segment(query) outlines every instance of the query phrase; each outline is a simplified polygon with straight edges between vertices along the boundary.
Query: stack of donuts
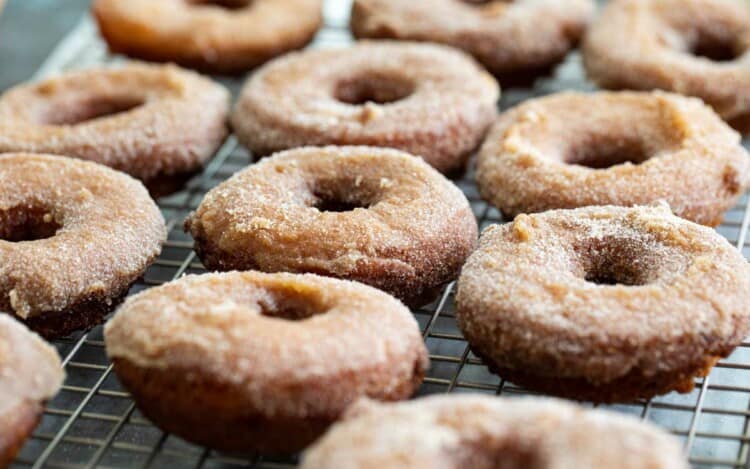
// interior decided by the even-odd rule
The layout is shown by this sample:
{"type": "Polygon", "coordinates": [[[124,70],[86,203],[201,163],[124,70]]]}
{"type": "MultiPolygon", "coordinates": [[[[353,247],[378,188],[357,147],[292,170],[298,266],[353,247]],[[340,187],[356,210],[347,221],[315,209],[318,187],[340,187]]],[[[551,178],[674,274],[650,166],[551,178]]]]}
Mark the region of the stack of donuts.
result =
{"type": "Polygon", "coordinates": [[[322,24],[321,0],[94,0],[92,10],[109,50],[133,58],[121,66],[71,72],[7,90],[0,100],[0,467],[9,464],[64,380],[58,356],[44,341],[105,323],[105,343],[116,374],[144,414],[159,427],[195,443],[230,453],[303,453],[302,468],[562,467],[686,468],[677,440],[649,423],[548,398],[517,399],[463,395],[410,399],[429,370],[428,349],[410,308],[425,306],[456,280],[457,322],[473,352],[496,374],[527,389],[567,399],[609,403],[646,399],[673,391],[687,392],[750,333],[750,266],[742,254],[713,229],[750,186],[750,160],[738,133],[750,128],[750,6],[731,0],[612,0],[598,12],[594,0],[354,0],[350,25],[357,42],[342,49],[305,49],[322,24]],[[128,291],[158,256],[169,231],[154,199],[180,189],[214,154],[231,130],[257,161],[211,190],[183,223],[208,274],[188,276],[128,297],[128,291]],[[497,112],[501,86],[527,86],[554,69],[579,43],[588,77],[607,91],[556,93],[497,112]],[[481,235],[469,201],[449,177],[475,170],[478,193],[511,222],[487,227],[481,235]],[[235,103],[219,82],[183,67],[214,74],[249,75],[235,103]]]}

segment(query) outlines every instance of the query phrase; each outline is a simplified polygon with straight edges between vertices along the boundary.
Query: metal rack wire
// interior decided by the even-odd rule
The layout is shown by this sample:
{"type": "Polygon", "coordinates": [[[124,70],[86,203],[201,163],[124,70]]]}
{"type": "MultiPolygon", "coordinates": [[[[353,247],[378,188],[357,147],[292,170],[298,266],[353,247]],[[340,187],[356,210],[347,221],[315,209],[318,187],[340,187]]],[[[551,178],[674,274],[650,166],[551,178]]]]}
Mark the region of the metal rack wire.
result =
{"type": "MultiPolygon", "coordinates": [[[[12,467],[55,468],[121,468],[172,467],[222,468],[228,467],[294,468],[295,458],[258,457],[247,459],[232,457],[194,446],[162,432],[145,420],[118,382],[106,357],[101,326],[86,334],[80,334],[55,343],[64,361],[67,377],[63,391],[48,406],[42,422],[12,467]]],[[[671,394],[648,401],[612,406],[618,410],[651,420],[668,429],[682,439],[692,464],[698,467],[750,468],[750,341],[746,341],[728,358],[720,362],[708,378],[697,380],[695,390],[688,395],[671,394]]],[[[414,311],[432,358],[432,367],[419,393],[466,392],[511,395],[527,392],[491,374],[471,352],[456,325],[454,314],[453,288],[450,284],[435,303],[414,311]]],[[[252,162],[250,155],[230,136],[208,166],[181,191],[158,201],[168,223],[169,238],[160,257],[133,289],[132,293],[175,279],[187,273],[199,273],[204,271],[192,250],[192,241],[181,229],[182,219],[199,204],[205,192],[252,162]]],[[[60,45],[36,76],[118,60],[108,57],[90,19],[85,17],[60,45]]],[[[528,98],[564,89],[591,89],[582,76],[579,59],[574,53],[552,78],[540,80],[533,89],[505,91],[501,105],[505,108],[528,98]]],[[[352,41],[346,29],[347,0],[329,0],[326,4],[326,23],[312,47],[322,47],[345,44],[352,41]]],[[[724,224],[717,229],[750,258],[750,207],[747,194],[738,206],[728,212],[724,224]]],[[[480,199],[470,172],[456,182],[466,194],[482,228],[503,221],[499,213],[480,199]]],[[[240,82],[223,80],[232,90],[237,91],[240,82]]]]}

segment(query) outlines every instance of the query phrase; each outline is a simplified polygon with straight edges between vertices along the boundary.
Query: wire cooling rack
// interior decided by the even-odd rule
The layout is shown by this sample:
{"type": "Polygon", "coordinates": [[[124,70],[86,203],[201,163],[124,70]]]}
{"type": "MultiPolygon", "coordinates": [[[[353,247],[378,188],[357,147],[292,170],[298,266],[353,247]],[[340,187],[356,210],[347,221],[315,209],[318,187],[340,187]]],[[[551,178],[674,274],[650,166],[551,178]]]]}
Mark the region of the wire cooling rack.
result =
{"type": "MultiPolygon", "coordinates": [[[[240,467],[265,468],[290,468],[295,466],[296,458],[260,457],[241,459],[191,445],[154,427],[140,413],[118,382],[106,357],[101,326],[90,332],[54,342],[64,360],[67,377],[62,393],[50,402],[40,425],[22,451],[13,467],[54,468],[128,468],[167,467],[223,468],[240,467]]],[[[750,341],[746,341],[727,359],[720,362],[708,378],[696,380],[696,389],[689,394],[672,394],[649,400],[611,407],[653,421],[680,437],[694,467],[750,468],[750,341]]],[[[529,394],[524,390],[493,376],[471,352],[457,327],[454,314],[453,288],[450,284],[435,303],[414,311],[431,356],[432,366],[418,394],[474,392],[508,395],[529,394]]],[[[182,191],[158,201],[169,227],[169,237],[161,255],[139,283],[133,287],[132,294],[177,278],[185,274],[205,272],[192,250],[192,241],[180,228],[187,213],[196,208],[207,191],[252,162],[250,155],[230,136],[201,174],[190,181],[182,191]]],[[[37,74],[37,78],[66,70],[102,64],[123,59],[108,57],[90,18],[86,17],[61,43],[37,74]]],[[[533,89],[505,90],[501,104],[503,109],[529,98],[565,89],[593,89],[583,78],[578,55],[572,54],[552,78],[539,80],[533,89]]],[[[325,26],[311,47],[324,47],[351,42],[347,27],[348,0],[330,0],[326,2],[325,26]]],[[[728,212],[725,221],[718,230],[750,258],[749,226],[750,211],[747,194],[738,206],[728,212]]],[[[455,182],[465,193],[482,228],[503,221],[500,214],[479,198],[471,171],[455,182]]],[[[238,80],[221,80],[236,93],[240,84],[238,80]]]]}

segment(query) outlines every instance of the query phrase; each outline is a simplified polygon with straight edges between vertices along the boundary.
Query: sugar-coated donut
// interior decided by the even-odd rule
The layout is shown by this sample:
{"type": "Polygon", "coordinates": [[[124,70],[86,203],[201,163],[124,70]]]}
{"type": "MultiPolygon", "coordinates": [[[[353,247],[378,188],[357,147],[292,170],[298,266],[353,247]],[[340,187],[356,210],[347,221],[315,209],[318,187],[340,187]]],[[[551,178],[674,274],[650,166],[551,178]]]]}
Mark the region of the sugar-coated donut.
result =
{"type": "Polygon", "coordinates": [[[443,285],[456,277],[461,266],[476,245],[477,224],[467,200],[458,188],[421,160],[400,151],[368,147],[308,147],[280,153],[251,166],[209,192],[197,210],[186,220],[186,228],[196,241],[195,249],[206,267],[213,270],[259,270],[269,272],[308,272],[363,282],[381,289],[414,306],[430,301],[443,285]]]}
{"type": "MultiPolygon", "coordinates": [[[[171,66],[131,64],[119,68],[101,69],[74,72],[13,88],[0,96],[0,152],[26,152],[58,154],[94,161],[127,173],[153,186],[162,184],[163,179],[197,171],[211,157],[226,135],[226,122],[229,106],[229,94],[223,87],[194,73],[171,66]]],[[[160,187],[152,187],[157,193],[161,193],[160,187]]]]}
{"type": "Polygon", "coordinates": [[[731,0],[615,0],[609,2],[598,20],[586,35],[583,48],[584,64],[590,78],[602,87],[619,89],[626,88],[644,90],[661,89],[701,98],[735,127],[745,132],[750,131],[750,69],[747,64],[750,48],[750,8],[746,2],[731,0]]]}
{"type": "Polygon", "coordinates": [[[100,31],[111,51],[143,59],[162,62],[172,62],[213,73],[240,73],[259,65],[276,56],[304,46],[313,39],[322,22],[322,0],[95,0],[92,7],[100,31]]]}
{"type": "Polygon", "coordinates": [[[457,47],[472,55],[497,77],[504,86],[525,83],[536,76],[547,72],[565,56],[578,43],[595,8],[593,0],[517,0],[512,2],[465,0],[354,0],[350,27],[357,38],[386,38],[435,42],[457,47]]]}
{"type": "Polygon", "coordinates": [[[677,439],[652,424],[621,414],[608,411],[585,409],[560,400],[536,398],[500,398],[477,394],[469,395],[433,395],[410,402],[381,404],[361,399],[345,413],[342,421],[336,424],[304,454],[300,469],[370,469],[389,468],[412,469],[463,469],[530,468],[560,469],[583,468],[638,469],[685,469],[689,467],[677,439]]]}
{"type": "Polygon", "coordinates": [[[19,322],[7,315],[0,314],[0,467],[5,468],[11,464],[16,454],[38,423],[42,415],[45,402],[56,394],[62,385],[64,376],[60,359],[54,348],[47,344],[38,336],[27,329],[19,322]]]}
{"type": "Polygon", "coordinates": [[[729,127],[708,107],[698,100],[661,92],[642,93],[632,92],[601,92],[591,94],[563,93],[528,101],[502,115],[490,132],[479,154],[477,173],[478,186],[482,196],[508,215],[593,205],[645,205],[661,200],[667,201],[677,215],[699,223],[714,226],[720,224],[726,210],[732,207],[750,183],[750,158],[740,143],[740,136],[729,127]]]}
{"type": "Polygon", "coordinates": [[[255,271],[189,276],[129,298],[104,329],[107,349],[116,373],[146,416],[162,428],[195,443],[230,452],[297,452],[316,438],[358,397],[389,401],[408,398],[420,384],[428,365],[427,353],[417,324],[410,311],[393,298],[373,288],[361,284],[307,274],[263,274],[255,271]]]}
{"type": "Polygon", "coordinates": [[[750,265],[734,247],[713,230],[672,215],[665,205],[646,207],[593,207],[518,216],[513,223],[487,228],[481,237],[479,249],[469,258],[458,281],[457,314],[459,325],[474,351],[500,376],[529,388],[559,396],[596,401],[628,401],[673,391],[688,392],[694,387],[694,377],[705,375],[719,358],[727,356],[750,332],[750,265]]]}
{"type": "Polygon", "coordinates": [[[24,321],[31,329],[47,337],[59,337],[77,329],[87,328],[99,323],[142,274],[159,253],[166,236],[164,221],[158,209],[141,183],[126,175],[94,163],[54,156],[27,154],[0,154],[0,311],[9,313],[24,321]]]}
{"type": "Polygon", "coordinates": [[[280,150],[309,145],[364,145],[396,148],[422,157],[442,173],[462,168],[469,154],[477,147],[495,116],[499,90],[497,83],[469,57],[461,52],[444,46],[389,42],[362,42],[343,49],[311,50],[286,56],[269,63],[251,77],[244,88],[232,116],[232,123],[239,140],[257,155],[266,155],[280,150]]]}

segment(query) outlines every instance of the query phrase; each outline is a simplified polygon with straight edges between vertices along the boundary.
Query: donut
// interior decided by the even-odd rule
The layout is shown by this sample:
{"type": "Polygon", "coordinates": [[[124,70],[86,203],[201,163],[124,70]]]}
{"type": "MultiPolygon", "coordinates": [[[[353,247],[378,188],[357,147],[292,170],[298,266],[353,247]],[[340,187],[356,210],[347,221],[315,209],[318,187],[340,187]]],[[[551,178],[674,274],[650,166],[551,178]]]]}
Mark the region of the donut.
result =
{"type": "Polygon", "coordinates": [[[259,157],[283,150],[308,145],[363,145],[395,148],[420,156],[441,172],[450,172],[463,167],[469,154],[478,146],[495,117],[499,88],[495,81],[465,54],[443,46],[388,42],[362,42],[343,49],[312,50],[291,54],[270,63],[258,70],[244,86],[232,116],[232,124],[239,140],[259,157]]]}
{"type": "Polygon", "coordinates": [[[308,274],[268,274],[257,272],[233,272],[186,277],[129,298],[105,327],[105,343],[117,375],[146,416],[163,429],[195,443],[228,452],[286,453],[300,450],[314,440],[359,396],[388,401],[407,398],[419,387],[428,365],[427,353],[417,324],[410,311],[393,298],[366,285],[308,274]]]}
{"type": "Polygon", "coordinates": [[[497,375],[533,390],[564,397],[600,402],[628,401],[673,391],[688,392],[693,389],[695,377],[706,375],[719,358],[728,356],[750,331],[750,265],[741,254],[714,230],[674,216],[665,204],[630,207],[603,206],[520,215],[510,224],[492,226],[483,232],[479,247],[464,266],[457,288],[457,320],[472,349],[497,375]]]}
{"type": "Polygon", "coordinates": [[[141,183],[126,175],[97,164],[58,156],[26,154],[0,154],[0,312],[6,312],[25,322],[31,329],[46,337],[60,337],[78,329],[90,328],[100,322],[158,255],[166,235],[165,224],[160,212],[141,183]]]}
{"type": "Polygon", "coordinates": [[[37,425],[41,418],[45,402],[56,394],[62,385],[64,376],[60,359],[54,348],[44,342],[41,338],[7,315],[0,314],[0,467],[9,467],[23,443],[37,425]]]}
{"type": "Polygon", "coordinates": [[[585,68],[589,77],[599,85],[606,88],[647,90],[660,89],[698,97],[713,107],[719,115],[744,132],[750,131],[750,70],[747,66],[747,52],[750,48],[750,9],[745,2],[720,0],[616,0],[608,3],[601,16],[586,35],[582,48],[585,68]]]}
{"type": "Polygon", "coordinates": [[[95,0],[92,7],[101,34],[112,52],[157,62],[172,62],[211,73],[237,74],[255,67],[278,55],[304,46],[312,40],[322,23],[322,0],[112,0],[95,0]]]}
{"type": "Polygon", "coordinates": [[[157,194],[164,180],[195,172],[210,158],[226,136],[226,122],[229,106],[229,94],[224,88],[194,73],[171,66],[132,64],[117,68],[71,72],[35,83],[17,86],[0,96],[0,152],[26,152],[58,154],[94,161],[127,173],[154,187],[157,194]]]}
{"type": "Polygon", "coordinates": [[[750,183],[750,158],[740,143],[740,136],[725,124],[713,111],[698,100],[661,92],[600,92],[591,94],[563,93],[528,101],[502,115],[491,130],[479,153],[476,178],[481,195],[508,216],[554,209],[565,209],[593,205],[646,205],[661,200],[667,201],[677,215],[702,224],[714,226],[720,224],[727,209],[732,207],[750,183]]]}
{"type": "Polygon", "coordinates": [[[195,250],[205,266],[212,270],[258,270],[268,272],[312,273],[358,281],[381,289],[412,305],[420,305],[432,300],[443,285],[456,277],[462,264],[477,244],[477,223],[467,200],[458,188],[420,159],[396,150],[365,147],[310,147],[282,152],[251,166],[209,192],[196,211],[188,217],[185,227],[195,240],[195,250]]]}
{"type": "Polygon", "coordinates": [[[613,469],[685,469],[689,468],[677,439],[652,424],[615,412],[583,408],[560,400],[545,398],[500,398],[477,394],[435,395],[401,403],[378,403],[363,399],[354,404],[332,428],[303,455],[300,469],[372,469],[384,467],[408,469],[442,469],[547,468],[551,469],[607,467],[613,469]]]}
{"type": "Polygon", "coordinates": [[[423,41],[440,43],[459,48],[472,55],[500,80],[503,86],[525,84],[537,76],[547,73],[576,46],[595,10],[593,0],[517,0],[513,2],[465,0],[354,0],[350,26],[355,37],[423,41]]]}

